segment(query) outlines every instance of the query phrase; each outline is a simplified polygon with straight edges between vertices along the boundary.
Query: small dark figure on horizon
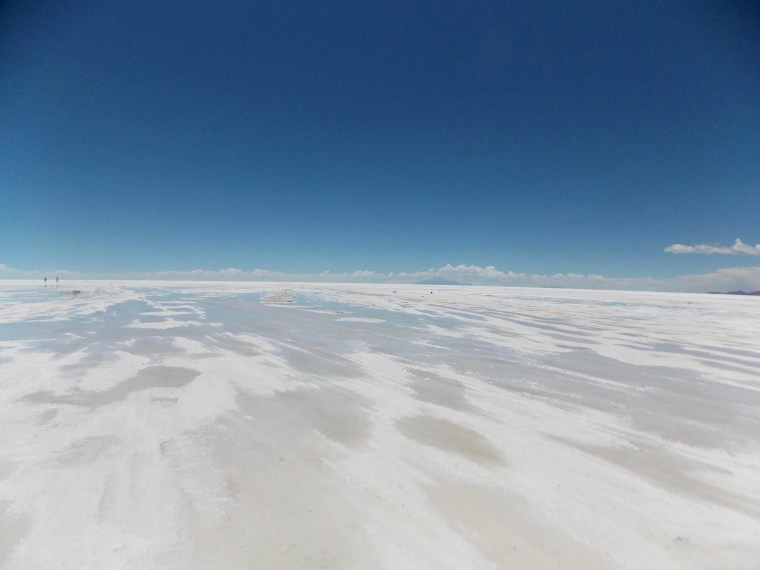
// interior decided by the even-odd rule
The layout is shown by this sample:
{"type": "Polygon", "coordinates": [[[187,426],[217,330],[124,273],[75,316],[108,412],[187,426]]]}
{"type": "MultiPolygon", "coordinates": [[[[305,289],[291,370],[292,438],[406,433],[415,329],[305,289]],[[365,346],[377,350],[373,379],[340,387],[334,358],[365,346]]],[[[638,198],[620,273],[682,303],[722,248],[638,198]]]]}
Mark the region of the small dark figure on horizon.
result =
{"type": "Polygon", "coordinates": [[[46,288],[47,281],[47,277],[44,277],[44,285],[46,288]]]}
{"type": "Polygon", "coordinates": [[[59,283],[59,279],[56,275],[56,285],[57,287],[59,283]]]}

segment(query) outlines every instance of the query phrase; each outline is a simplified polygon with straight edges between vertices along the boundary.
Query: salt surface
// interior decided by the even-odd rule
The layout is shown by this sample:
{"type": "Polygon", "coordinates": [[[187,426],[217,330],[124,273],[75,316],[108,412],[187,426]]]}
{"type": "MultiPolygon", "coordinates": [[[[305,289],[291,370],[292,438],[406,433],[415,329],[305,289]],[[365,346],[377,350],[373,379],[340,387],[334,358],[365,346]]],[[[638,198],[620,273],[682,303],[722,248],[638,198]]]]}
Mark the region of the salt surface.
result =
{"type": "Polygon", "coordinates": [[[758,299],[701,295],[468,287],[360,285],[166,282],[79,282],[68,286],[83,293],[73,296],[34,283],[0,282],[0,565],[4,568],[684,568],[757,569],[760,549],[760,310],[758,299]]]}

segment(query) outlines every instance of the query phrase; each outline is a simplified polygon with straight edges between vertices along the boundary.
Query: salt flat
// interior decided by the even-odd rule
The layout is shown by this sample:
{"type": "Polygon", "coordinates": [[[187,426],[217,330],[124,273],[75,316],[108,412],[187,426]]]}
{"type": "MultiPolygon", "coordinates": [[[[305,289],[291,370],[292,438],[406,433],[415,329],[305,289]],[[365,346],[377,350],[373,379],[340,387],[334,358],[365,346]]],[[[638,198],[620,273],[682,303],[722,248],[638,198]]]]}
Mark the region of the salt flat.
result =
{"type": "Polygon", "coordinates": [[[0,565],[4,568],[316,568],[759,569],[760,561],[760,299],[723,296],[540,289],[396,285],[157,282],[80,282],[42,288],[39,283],[0,281],[0,565]]]}

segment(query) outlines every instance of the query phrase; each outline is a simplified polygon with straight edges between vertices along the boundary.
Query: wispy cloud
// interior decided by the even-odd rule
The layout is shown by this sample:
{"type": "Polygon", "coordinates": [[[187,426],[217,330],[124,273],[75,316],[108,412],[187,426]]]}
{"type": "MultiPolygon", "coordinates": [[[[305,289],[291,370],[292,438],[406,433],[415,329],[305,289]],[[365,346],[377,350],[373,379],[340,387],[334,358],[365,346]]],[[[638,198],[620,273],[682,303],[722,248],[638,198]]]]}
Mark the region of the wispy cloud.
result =
{"type": "Polygon", "coordinates": [[[710,244],[700,244],[694,245],[674,244],[665,248],[665,252],[677,254],[703,254],[734,255],[745,255],[760,256],[760,244],[752,245],[743,243],[741,239],[737,238],[732,246],[722,246],[710,244]]]}
{"type": "Polygon", "coordinates": [[[45,274],[49,277],[56,275],[70,279],[107,278],[116,279],[159,280],[240,280],[279,282],[389,283],[408,284],[440,278],[471,285],[490,285],[540,287],[696,292],[739,290],[760,290],[760,267],[723,268],[708,273],[683,275],[670,278],[638,277],[620,277],[575,273],[535,274],[500,270],[494,266],[456,265],[448,264],[438,268],[409,272],[379,272],[367,269],[350,272],[290,273],[257,268],[249,270],[234,267],[221,269],[168,270],[136,273],[117,273],[105,275],[94,275],[62,270],[57,272],[27,271],[11,268],[0,264],[0,278],[42,278],[45,274]]]}
{"type": "Polygon", "coordinates": [[[378,272],[370,270],[361,270],[350,272],[288,273],[257,268],[249,271],[233,268],[216,270],[162,271],[123,275],[118,277],[137,279],[203,279],[207,280],[232,279],[236,280],[322,282],[412,283],[440,278],[467,284],[538,287],[562,287],[573,288],[700,292],[716,290],[760,290],[760,267],[723,268],[709,273],[684,275],[670,278],[636,277],[613,277],[596,274],[566,273],[544,274],[533,274],[500,270],[494,266],[460,265],[448,264],[439,268],[410,272],[378,272]]]}
{"type": "Polygon", "coordinates": [[[168,270],[118,275],[117,277],[145,279],[226,279],[276,281],[355,282],[412,283],[434,279],[444,279],[461,283],[481,285],[572,286],[578,283],[588,284],[604,282],[605,278],[601,275],[563,274],[546,275],[519,273],[511,271],[502,271],[493,266],[482,266],[461,264],[457,265],[448,264],[442,267],[410,272],[379,272],[371,270],[359,270],[351,272],[288,273],[257,268],[249,271],[237,268],[230,268],[217,270],[195,269],[186,271],[168,270]]]}

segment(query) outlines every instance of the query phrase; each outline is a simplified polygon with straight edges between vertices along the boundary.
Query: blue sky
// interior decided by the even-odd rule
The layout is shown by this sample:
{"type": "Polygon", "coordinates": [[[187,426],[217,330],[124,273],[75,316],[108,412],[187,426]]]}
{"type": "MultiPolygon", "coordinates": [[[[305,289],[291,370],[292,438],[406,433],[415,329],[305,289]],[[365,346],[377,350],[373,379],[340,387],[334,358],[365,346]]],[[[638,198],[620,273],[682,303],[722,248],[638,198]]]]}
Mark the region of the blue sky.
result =
{"type": "Polygon", "coordinates": [[[753,252],[667,253],[671,244],[731,246],[737,237],[752,245],[760,240],[760,24],[753,3],[707,2],[149,2],[7,2],[0,11],[0,265],[19,271],[47,271],[62,267],[89,276],[234,268],[267,270],[302,275],[370,270],[385,274],[463,265],[542,275],[573,273],[656,280],[760,264],[753,252]]]}

